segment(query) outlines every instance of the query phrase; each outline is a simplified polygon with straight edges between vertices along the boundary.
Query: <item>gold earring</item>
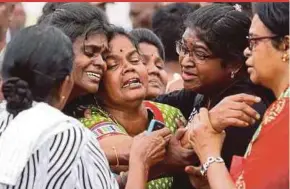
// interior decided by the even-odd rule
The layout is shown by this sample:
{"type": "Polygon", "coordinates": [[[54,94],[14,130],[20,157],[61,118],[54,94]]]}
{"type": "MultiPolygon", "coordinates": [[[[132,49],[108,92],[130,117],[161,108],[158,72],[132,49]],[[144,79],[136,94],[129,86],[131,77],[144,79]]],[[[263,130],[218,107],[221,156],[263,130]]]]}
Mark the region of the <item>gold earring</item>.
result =
{"type": "Polygon", "coordinates": [[[284,53],[282,56],[282,60],[283,62],[287,62],[289,58],[289,57],[288,53],[284,53]]]}

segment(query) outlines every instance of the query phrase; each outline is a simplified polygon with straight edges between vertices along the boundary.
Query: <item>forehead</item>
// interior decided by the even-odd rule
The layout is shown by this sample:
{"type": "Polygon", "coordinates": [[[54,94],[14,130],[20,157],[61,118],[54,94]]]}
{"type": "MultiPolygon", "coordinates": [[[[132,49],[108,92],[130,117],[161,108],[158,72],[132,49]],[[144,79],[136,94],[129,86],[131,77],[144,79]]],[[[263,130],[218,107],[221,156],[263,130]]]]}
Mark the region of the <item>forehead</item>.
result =
{"type": "Polygon", "coordinates": [[[105,34],[91,34],[93,35],[89,35],[86,41],[86,44],[95,45],[99,46],[100,45],[106,45],[107,47],[108,42],[107,38],[105,34]]]}
{"type": "Polygon", "coordinates": [[[207,48],[207,46],[204,42],[199,39],[197,35],[195,30],[190,28],[186,28],[185,32],[183,33],[182,40],[186,43],[187,43],[203,46],[205,48],[207,48]]]}
{"type": "Polygon", "coordinates": [[[258,15],[256,14],[255,14],[252,20],[251,26],[249,30],[249,34],[254,35],[270,35],[271,33],[266,27],[260,19],[258,15]]]}
{"type": "Polygon", "coordinates": [[[83,44],[87,45],[96,46],[108,46],[108,40],[105,34],[92,34],[88,36],[86,40],[85,41],[85,37],[82,36],[77,38],[74,43],[73,45],[77,47],[78,46],[82,46],[83,44]]]}
{"type": "Polygon", "coordinates": [[[143,42],[139,44],[139,48],[142,54],[147,55],[152,55],[160,57],[158,56],[160,56],[157,48],[153,45],[146,43],[143,42]]]}
{"type": "Polygon", "coordinates": [[[109,43],[109,45],[110,51],[115,52],[119,52],[123,51],[122,52],[130,50],[135,49],[135,48],[131,41],[126,36],[120,35],[118,35],[114,37],[109,43]]]}

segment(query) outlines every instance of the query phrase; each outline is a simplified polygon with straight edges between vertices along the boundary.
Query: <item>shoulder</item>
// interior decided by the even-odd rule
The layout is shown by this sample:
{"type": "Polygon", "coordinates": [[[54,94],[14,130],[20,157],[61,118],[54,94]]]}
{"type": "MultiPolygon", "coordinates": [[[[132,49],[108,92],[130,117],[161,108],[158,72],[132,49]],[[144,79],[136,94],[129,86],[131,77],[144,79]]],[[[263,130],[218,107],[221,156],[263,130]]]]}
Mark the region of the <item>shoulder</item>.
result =
{"type": "Polygon", "coordinates": [[[107,112],[94,106],[91,106],[91,107],[85,110],[84,117],[83,116],[80,120],[82,124],[83,123],[85,127],[92,131],[97,139],[100,140],[102,137],[110,135],[119,135],[119,134],[123,135],[127,135],[127,134],[124,128],[116,123],[114,121],[107,112]]]}
{"type": "Polygon", "coordinates": [[[288,126],[289,118],[289,97],[285,96],[282,97],[278,99],[273,103],[271,105],[267,110],[265,113],[263,120],[263,123],[264,125],[272,123],[270,124],[272,124],[276,122],[284,123],[285,122],[288,126]]]}
{"type": "Polygon", "coordinates": [[[155,102],[164,103],[172,105],[172,104],[177,103],[181,100],[194,100],[194,99],[197,94],[196,92],[188,90],[182,89],[183,90],[178,90],[162,95],[161,95],[154,99],[155,102]]]}
{"type": "Polygon", "coordinates": [[[91,107],[87,107],[84,111],[83,116],[79,119],[85,126],[86,127],[90,129],[95,125],[105,122],[110,123],[114,123],[107,112],[102,110],[95,106],[89,106],[91,107]]]}

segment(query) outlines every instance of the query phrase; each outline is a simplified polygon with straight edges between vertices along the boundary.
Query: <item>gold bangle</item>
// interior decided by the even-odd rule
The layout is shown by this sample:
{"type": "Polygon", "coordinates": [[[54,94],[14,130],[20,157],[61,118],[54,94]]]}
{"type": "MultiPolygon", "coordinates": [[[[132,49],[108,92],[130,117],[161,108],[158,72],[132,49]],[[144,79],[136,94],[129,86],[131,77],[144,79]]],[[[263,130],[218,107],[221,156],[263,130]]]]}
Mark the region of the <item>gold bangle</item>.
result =
{"type": "Polygon", "coordinates": [[[116,148],[115,147],[114,145],[112,148],[115,154],[117,163],[115,167],[117,167],[115,168],[119,167],[120,163],[119,165],[119,160],[116,148]]]}

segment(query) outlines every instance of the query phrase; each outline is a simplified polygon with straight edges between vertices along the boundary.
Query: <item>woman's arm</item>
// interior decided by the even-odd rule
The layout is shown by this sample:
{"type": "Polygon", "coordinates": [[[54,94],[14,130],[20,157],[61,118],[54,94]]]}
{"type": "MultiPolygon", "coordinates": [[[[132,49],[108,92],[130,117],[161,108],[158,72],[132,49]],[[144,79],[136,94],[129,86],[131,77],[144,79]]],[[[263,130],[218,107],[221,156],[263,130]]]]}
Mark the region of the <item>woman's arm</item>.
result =
{"type": "MultiPolygon", "coordinates": [[[[226,97],[215,106],[209,111],[209,115],[210,121],[212,126],[215,131],[220,132],[230,126],[241,127],[247,127],[252,125],[260,119],[261,115],[255,110],[257,105],[262,105],[256,103],[260,103],[261,99],[255,96],[246,94],[239,94],[226,97]]],[[[188,133],[187,131],[181,140],[181,143],[184,148],[191,148],[188,138],[188,133]]],[[[264,111],[258,111],[262,113],[264,111]]],[[[254,130],[257,126],[251,130],[254,130]]]]}
{"type": "Polygon", "coordinates": [[[129,167],[128,178],[127,183],[125,189],[145,189],[148,178],[148,176],[149,168],[135,158],[133,158],[135,157],[131,158],[129,167]]]}
{"type": "Polygon", "coordinates": [[[207,175],[210,186],[211,189],[234,189],[236,188],[234,183],[229,173],[227,168],[224,163],[213,163],[209,168],[207,172],[207,175]]]}
{"type": "MultiPolygon", "coordinates": [[[[191,126],[189,136],[189,140],[193,148],[197,154],[199,158],[202,165],[207,162],[209,157],[217,158],[221,156],[221,151],[223,143],[225,136],[225,132],[221,132],[219,133],[214,130],[210,122],[209,115],[208,111],[202,107],[199,114],[195,116],[194,120],[188,124],[192,125],[191,126]]],[[[230,176],[228,171],[224,163],[213,162],[209,163],[208,170],[207,168],[206,173],[211,189],[234,189],[235,187],[234,183],[230,176]]]]}
{"type": "Polygon", "coordinates": [[[118,166],[126,165],[127,166],[129,162],[130,151],[133,140],[133,138],[129,136],[125,135],[109,135],[101,138],[99,141],[101,147],[104,151],[107,158],[109,162],[110,166],[114,166],[114,168],[118,169],[118,166]]]}
{"type": "Polygon", "coordinates": [[[129,170],[127,183],[125,189],[145,189],[148,178],[148,174],[150,167],[163,160],[166,152],[165,148],[169,140],[162,136],[166,136],[170,133],[169,129],[164,128],[164,129],[159,130],[159,132],[152,133],[148,135],[145,132],[135,137],[131,148],[130,154],[131,154],[129,162],[129,170]]]}
{"type": "Polygon", "coordinates": [[[158,96],[158,97],[152,100],[155,102],[156,102],[169,105],[174,107],[180,110],[186,119],[188,118],[193,109],[197,94],[196,92],[189,90],[181,89],[183,90],[177,91],[176,91],[166,94],[158,96]]]}

